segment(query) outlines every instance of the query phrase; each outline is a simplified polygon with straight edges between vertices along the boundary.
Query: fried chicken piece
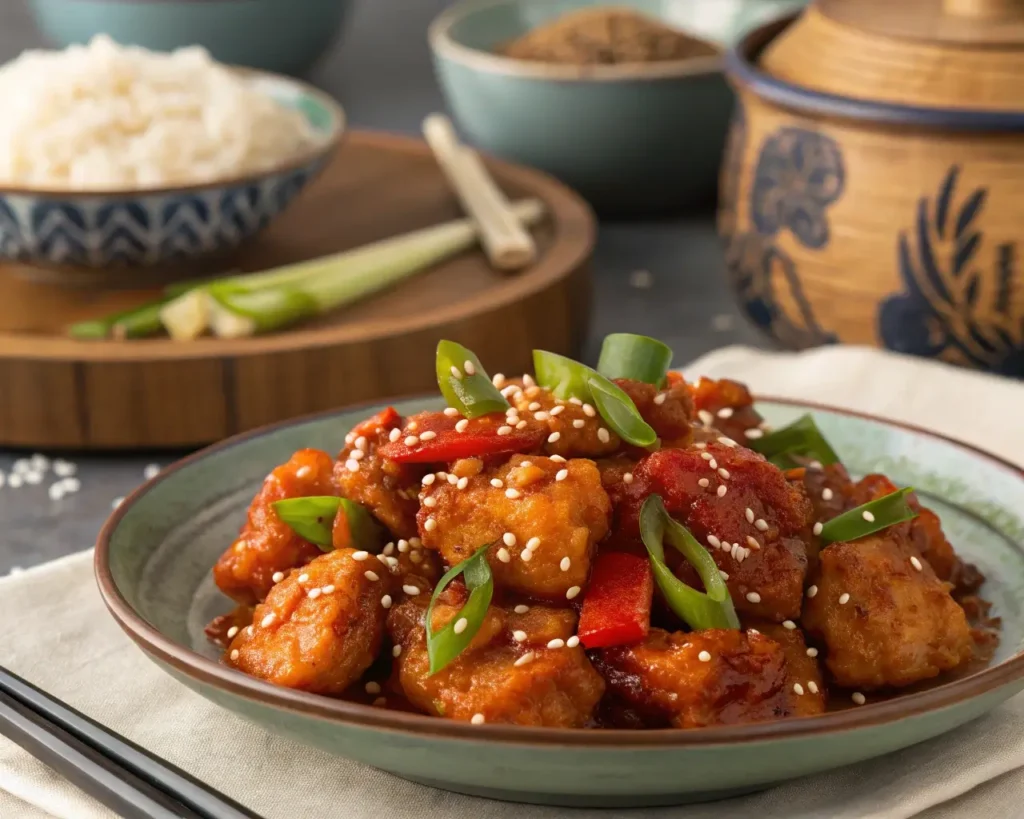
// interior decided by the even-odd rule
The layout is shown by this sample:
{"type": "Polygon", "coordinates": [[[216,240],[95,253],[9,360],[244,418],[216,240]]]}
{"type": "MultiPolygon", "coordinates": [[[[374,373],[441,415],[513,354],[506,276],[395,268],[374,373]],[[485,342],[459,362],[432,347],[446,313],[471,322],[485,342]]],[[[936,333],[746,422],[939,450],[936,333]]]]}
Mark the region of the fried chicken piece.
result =
{"type": "Polygon", "coordinates": [[[215,617],[204,629],[205,634],[210,641],[222,649],[226,648],[237,632],[251,624],[253,615],[253,606],[238,606],[229,613],[215,617]]]}
{"type": "Polygon", "coordinates": [[[449,565],[459,564],[485,544],[494,543],[488,553],[496,587],[539,598],[562,602],[575,597],[586,583],[595,546],[609,530],[610,501],[601,486],[599,473],[593,461],[578,459],[562,462],[539,456],[514,455],[507,463],[465,479],[464,489],[439,478],[423,487],[421,508],[418,518],[424,547],[438,551],[449,565]]]}
{"type": "Polygon", "coordinates": [[[819,575],[813,580],[818,590],[806,603],[802,622],[808,633],[827,646],[826,666],[840,686],[870,690],[888,686],[900,687],[928,679],[970,660],[972,649],[970,630],[964,612],[950,595],[949,589],[895,526],[884,531],[849,543],[833,543],[820,553],[819,575]]]}
{"type": "Polygon", "coordinates": [[[690,387],[674,372],[664,390],[647,383],[626,379],[616,379],[615,383],[630,397],[642,417],[655,431],[662,443],[662,447],[683,447],[690,443],[692,436],[692,425],[695,415],[695,409],[690,387]]]}
{"type": "Polygon", "coordinates": [[[743,623],[777,642],[782,648],[786,658],[787,684],[793,695],[791,698],[792,708],[790,716],[814,716],[825,712],[827,696],[825,683],[819,662],[817,648],[808,649],[803,632],[798,625],[789,620],[781,624],[769,621],[752,619],[743,623]]]}
{"type": "Polygon", "coordinates": [[[695,728],[770,720],[799,713],[802,697],[795,694],[789,681],[785,651],[779,643],[757,632],[733,630],[709,630],[687,633],[651,629],[647,638],[640,644],[602,649],[592,653],[595,665],[606,681],[610,698],[626,706],[649,727],[695,728]]]}
{"type": "Polygon", "coordinates": [[[393,534],[404,539],[417,535],[415,518],[418,507],[417,495],[420,478],[425,471],[422,467],[399,464],[382,457],[378,452],[379,447],[388,442],[390,431],[401,427],[402,419],[393,408],[388,408],[360,424],[346,436],[346,448],[341,451],[334,471],[335,493],[364,506],[393,534]]]}
{"type": "Polygon", "coordinates": [[[355,549],[341,549],[323,555],[274,586],[264,603],[256,607],[252,625],[240,631],[231,643],[224,660],[227,665],[280,686],[329,695],[339,695],[368,669],[380,650],[387,611],[382,602],[392,590],[392,576],[373,556],[357,561],[355,549]]]}
{"type": "Polygon", "coordinates": [[[691,388],[695,410],[701,425],[712,427],[741,444],[763,437],[765,432],[763,419],[753,406],[753,398],[746,385],[727,379],[715,380],[701,377],[691,388]]]}
{"type": "MultiPolygon", "coordinates": [[[[778,621],[800,618],[807,561],[807,543],[811,536],[811,505],[802,491],[789,483],[781,471],[752,450],[715,441],[685,449],[661,450],[640,461],[633,473],[634,479],[625,492],[626,498],[617,510],[618,524],[617,540],[637,536],[639,511],[649,494],[660,494],[669,514],[688,528],[697,540],[708,547],[719,568],[728,575],[727,584],[738,612],[778,621]]],[[[671,567],[691,586],[702,588],[697,574],[686,562],[678,561],[671,567]]],[[[673,550],[668,550],[669,559],[677,560],[673,550]]]]}
{"type": "Polygon", "coordinates": [[[301,566],[321,554],[321,550],[298,535],[278,517],[272,506],[275,501],[292,498],[337,494],[332,479],[333,460],[324,451],[304,449],[297,452],[286,462],[272,471],[249,507],[247,520],[239,536],[221,556],[214,568],[214,579],[220,590],[240,604],[253,605],[264,599],[274,583],[273,575],[301,566]]]}
{"type": "MultiPolygon", "coordinates": [[[[424,624],[427,601],[422,596],[410,599],[393,609],[388,618],[388,629],[395,644],[401,647],[396,663],[401,687],[409,701],[427,713],[456,720],[549,727],[580,728],[588,724],[604,691],[604,684],[581,647],[564,645],[572,636],[576,621],[573,611],[534,606],[522,614],[492,604],[481,627],[467,649],[440,672],[430,675],[424,624]]],[[[455,582],[444,591],[433,611],[433,628],[438,631],[454,618],[466,599],[465,587],[455,582]]]]}

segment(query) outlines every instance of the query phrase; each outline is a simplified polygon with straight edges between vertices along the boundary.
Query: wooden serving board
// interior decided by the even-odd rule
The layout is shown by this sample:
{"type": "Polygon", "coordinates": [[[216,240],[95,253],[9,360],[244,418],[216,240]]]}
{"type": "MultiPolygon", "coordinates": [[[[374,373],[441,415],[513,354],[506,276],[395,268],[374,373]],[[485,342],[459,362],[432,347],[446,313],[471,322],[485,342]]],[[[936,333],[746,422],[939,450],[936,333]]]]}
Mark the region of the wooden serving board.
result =
{"type": "MultiPolygon", "coordinates": [[[[357,402],[435,390],[434,347],[445,336],[472,347],[492,372],[521,372],[529,366],[533,347],[574,355],[583,342],[589,310],[589,261],[595,241],[595,219],[585,203],[571,191],[539,172],[495,160],[487,164],[511,198],[534,196],[545,200],[550,216],[534,231],[541,254],[534,267],[511,275],[495,272],[479,249],[469,252],[354,306],[289,331],[245,340],[203,339],[186,344],[165,339],[85,342],[63,336],[67,324],[152,300],[156,289],[123,291],[78,289],[42,282],[15,269],[0,267],[0,446],[74,448],[183,447],[203,444],[272,422],[357,402]]],[[[385,134],[353,131],[326,170],[278,221],[226,265],[230,269],[257,270],[342,250],[463,216],[428,148],[417,140],[385,134]]]]}

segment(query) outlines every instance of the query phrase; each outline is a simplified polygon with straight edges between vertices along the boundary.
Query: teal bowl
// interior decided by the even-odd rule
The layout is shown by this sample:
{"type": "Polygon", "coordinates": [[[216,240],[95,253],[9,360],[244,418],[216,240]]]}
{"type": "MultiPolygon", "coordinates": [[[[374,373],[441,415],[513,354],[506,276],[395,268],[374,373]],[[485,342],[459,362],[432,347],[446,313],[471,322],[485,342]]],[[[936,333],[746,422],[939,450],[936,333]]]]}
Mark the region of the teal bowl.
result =
{"type": "Polygon", "coordinates": [[[86,42],[99,33],[105,33],[118,42],[164,51],[191,45],[202,45],[220,62],[301,76],[329,49],[342,30],[352,0],[156,0],[29,0],[38,27],[48,39],[61,46],[86,42]]]}
{"type": "MultiPolygon", "coordinates": [[[[541,804],[609,807],[673,804],[733,795],[886,754],[941,734],[980,716],[1024,688],[1024,550],[1024,474],[1020,469],[966,446],[917,429],[841,410],[763,399],[756,406],[772,425],[784,425],[809,411],[855,475],[881,469],[901,484],[913,485],[939,516],[955,548],[989,577],[982,592],[1002,619],[1001,644],[989,668],[894,698],[816,716],[756,724],[688,730],[563,730],[459,722],[372,707],[277,687],[224,667],[203,633],[203,624],[233,607],[211,581],[211,567],[236,534],[248,504],[267,472],[297,449],[310,446],[337,452],[348,429],[373,409],[354,408],[264,429],[228,440],[171,466],[121,505],[103,529],[94,563],[102,597],[119,625],[160,667],[209,700],[273,732],[421,783],[468,794],[541,804]]],[[[402,413],[438,407],[437,399],[396,404],[402,413]]]]}
{"type": "MultiPolygon", "coordinates": [[[[471,0],[446,9],[432,24],[428,32],[437,75],[450,110],[469,140],[488,152],[547,171],[577,190],[604,216],[639,216],[671,212],[712,203],[733,100],[718,57],[702,57],[683,61],[634,65],[571,66],[518,60],[495,54],[496,48],[547,21],[592,3],[580,0],[471,0]]],[[[751,27],[804,5],[803,0],[625,0],[615,5],[631,7],[727,50],[751,27]]]]}

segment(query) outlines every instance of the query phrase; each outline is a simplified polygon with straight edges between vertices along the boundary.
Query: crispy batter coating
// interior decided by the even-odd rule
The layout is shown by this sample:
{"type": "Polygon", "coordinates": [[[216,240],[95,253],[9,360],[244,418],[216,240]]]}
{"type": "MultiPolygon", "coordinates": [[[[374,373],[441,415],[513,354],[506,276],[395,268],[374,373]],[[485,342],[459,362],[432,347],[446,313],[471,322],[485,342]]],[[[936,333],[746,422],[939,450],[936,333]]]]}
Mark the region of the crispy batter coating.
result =
{"type": "MultiPolygon", "coordinates": [[[[699,448],[661,450],[638,463],[624,502],[618,510],[618,524],[626,536],[636,536],[640,507],[650,493],[661,495],[668,513],[685,525],[699,542],[706,544],[720,569],[728,574],[727,584],[738,612],[779,621],[799,618],[807,563],[807,542],[810,537],[811,507],[801,488],[792,486],[780,470],[756,453],[744,448],[722,444],[716,440],[699,448]]],[[[700,580],[688,564],[680,563],[679,577],[700,589],[700,580]]]]}
{"type": "Polygon", "coordinates": [[[791,695],[791,716],[811,716],[824,713],[826,709],[827,691],[816,649],[811,649],[813,656],[809,655],[804,633],[799,626],[791,621],[781,624],[769,621],[752,619],[743,623],[753,628],[777,642],[782,648],[786,658],[787,682],[791,695]]]}
{"type": "Polygon", "coordinates": [[[357,562],[354,549],[343,549],[324,554],[275,586],[264,603],[256,607],[252,626],[241,630],[231,643],[223,661],[230,666],[280,686],[329,695],[339,695],[370,666],[380,649],[386,615],[382,600],[393,589],[391,574],[373,557],[357,562]]]}
{"type": "MultiPolygon", "coordinates": [[[[551,727],[583,727],[589,723],[604,691],[604,683],[590,663],[581,647],[548,647],[549,640],[567,640],[573,635],[576,619],[572,611],[535,607],[523,614],[492,605],[481,628],[468,648],[445,668],[430,676],[424,626],[426,599],[411,598],[390,612],[388,628],[394,643],[402,647],[397,661],[399,680],[407,699],[425,712],[455,720],[469,721],[479,714],[486,722],[551,727]]],[[[457,613],[465,598],[465,589],[454,584],[444,592],[433,612],[433,629],[442,629],[457,613]]]]}
{"type": "Polygon", "coordinates": [[[301,566],[322,553],[317,547],[294,533],[292,529],[278,517],[271,504],[282,499],[322,495],[337,495],[332,479],[333,460],[324,452],[312,449],[297,451],[287,462],[271,471],[249,508],[247,520],[239,536],[220,558],[214,568],[214,579],[221,591],[242,605],[252,605],[263,600],[273,585],[273,574],[301,566]]]}
{"type": "Polygon", "coordinates": [[[411,465],[402,465],[381,457],[377,451],[379,446],[387,442],[390,429],[401,427],[401,418],[396,414],[382,418],[383,422],[372,426],[361,424],[348,436],[353,440],[340,454],[334,471],[334,479],[337,486],[336,493],[364,506],[397,537],[408,538],[416,535],[415,519],[418,503],[416,498],[419,479],[424,469],[411,465]]]}
{"type": "Polygon", "coordinates": [[[759,633],[730,630],[711,630],[689,633],[653,629],[641,644],[602,649],[593,653],[595,665],[607,682],[610,696],[628,705],[647,727],[693,728],[770,720],[797,713],[796,700],[803,699],[794,694],[788,680],[785,653],[779,643],[759,633]]]}
{"type": "Polygon", "coordinates": [[[887,686],[906,686],[954,668],[970,659],[972,652],[971,635],[964,612],[951,597],[947,585],[937,577],[910,542],[902,539],[895,526],[880,533],[847,543],[834,543],[821,552],[818,578],[814,578],[818,593],[805,604],[803,623],[808,632],[827,646],[826,666],[839,685],[869,690],[887,686]]]}
{"type": "Polygon", "coordinates": [[[595,458],[612,453],[619,449],[622,442],[597,413],[594,407],[577,400],[557,400],[551,391],[536,385],[524,386],[520,380],[509,380],[505,388],[506,396],[515,411],[509,413],[512,425],[526,424],[524,428],[531,429],[541,425],[546,432],[543,450],[547,455],[558,455],[565,458],[595,458]]]}
{"type": "Polygon", "coordinates": [[[488,554],[496,587],[565,604],[569,590],[585,586],[595,545],[608,532],[610,504],[594,462],[582,459],[560,462],[545,457],[514,455],[506,464],[467,478],[463,489],[440,478],[422,488],[422,505],[418,518],[424,547],[438,551],[449,565],[456,565],[471,556],[482,544],[494,543],[488,554]]]}
{"type": "Polygon", "coordinates": [[[765,433],[763,419],[753,407],[753,398],[745,385],[728,379],[715,380],[701,377],[691,388],[695,410],[699,421],[702,425],[712,427],[741,444],[760,438],[765,433]]]}

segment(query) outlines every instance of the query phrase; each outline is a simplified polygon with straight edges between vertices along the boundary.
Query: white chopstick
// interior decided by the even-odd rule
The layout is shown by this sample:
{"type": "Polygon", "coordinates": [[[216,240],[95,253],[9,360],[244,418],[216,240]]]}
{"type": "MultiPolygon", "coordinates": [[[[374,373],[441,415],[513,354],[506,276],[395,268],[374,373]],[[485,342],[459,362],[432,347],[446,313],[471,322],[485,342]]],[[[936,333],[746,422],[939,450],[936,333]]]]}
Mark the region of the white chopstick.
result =
{"type": "Polygon", "coordinates": [[[432,114],[423,121],[423,133],[449,183],[459,199],[466,214],[477,222],[483,246],[492,265],[499,270],[517,270],[530,264],[537,258],[536,246],[531,236],[512,212],[509,202],[486,169],[478,154],[473,149],[460,144],[449,119],[442,114],[432,114]]]}

